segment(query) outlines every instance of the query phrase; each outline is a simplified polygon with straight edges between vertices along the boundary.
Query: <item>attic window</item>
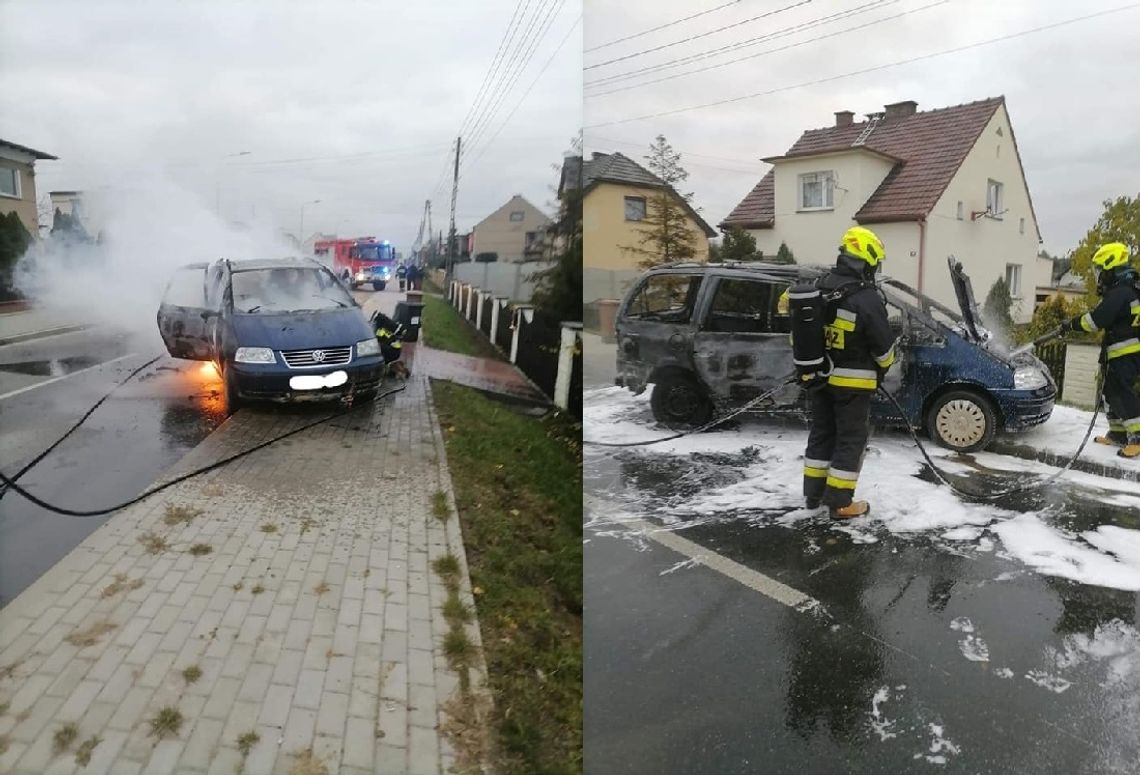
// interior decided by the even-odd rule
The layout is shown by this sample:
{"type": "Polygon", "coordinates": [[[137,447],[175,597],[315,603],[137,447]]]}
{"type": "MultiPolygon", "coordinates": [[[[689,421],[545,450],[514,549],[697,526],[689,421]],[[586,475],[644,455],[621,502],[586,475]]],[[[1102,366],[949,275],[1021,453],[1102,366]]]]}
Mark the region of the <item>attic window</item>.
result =
{"type": "Polygon", "coordinates": [[[990,218],[1000,219],[1003,212],[1003,184],[990,178],[987,184],[987,212],[990,218]]]}
{"type": "Polygon", "coordinates": [[[624,199],[624,215],[626,221],[644,221],[646,217],[646,199],[642,197],[625,196],[624,199]]]}
{"type": "Polygon", "coordinates": [[[964,202],[958,199],[957,204],[956,216],[957,220],[964,220],[964,202]]]}
{"type": "Polygon", "coordinates": [[[524,220],[524,215],[525,215],[523,211],[512,211],[509,216],[509,220],[512,222],[520,222],[524,220]]]}
{"type": "Polygon", "coordinates": [[[0,195],[10,197],[17,198],[21,198],[20,181],[20,176],[16,169],[4,167],[0,167],[0,195]]]}
{"type": "Polygon", "coordinates": [[[1019,219],[1019,233],[1023,235],[1025,232],[1025,218],[1023,217],[1019,219]]]}
{"type": "Polygon", "coordinates": [[[816,210],[833,209],[834,177],[834,172],[829,170],[798,175],[798,202],[800,210],[816,210]]]}

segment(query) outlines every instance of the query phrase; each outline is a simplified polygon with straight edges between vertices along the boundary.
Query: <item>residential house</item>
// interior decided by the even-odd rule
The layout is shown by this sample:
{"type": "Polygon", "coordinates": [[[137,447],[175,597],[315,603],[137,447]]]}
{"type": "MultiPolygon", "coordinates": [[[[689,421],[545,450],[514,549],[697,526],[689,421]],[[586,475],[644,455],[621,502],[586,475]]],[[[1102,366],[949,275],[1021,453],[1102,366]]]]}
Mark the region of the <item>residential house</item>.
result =
{"type": "Polygon", "coordinates": [[[1036,291],[1034,309],[1044,304],[1051,298],[1058,295],[1062,296],[1069,302],[1084,300],[1088,291],[1085,279],[1071,270],[1071,261],[1067,259],[1053,259],[1047,256],[1038,255],[1038,260],[1040,267],[1039,276],[1046,278],[1048,282],[1036,287],[1036,291]]]}
{"type": "Polygon", "coordinates": [[[496,253],[498,262],[511,262],[515,263],[541,259],[543,250],[543,239],[551,221],[544,213],[517,193],[504,205],[478,223],[472,230],[470,240],[470,253],[473,258],[482,253],[496,253]]]}
{"type": "Polygon", "coordinates": [[[15,211],[31,236],[37,237],[39,233],[34,167],[37,160],[56,160],[58,157],[35,149],[0,139],[0,214],[5,215],[15,211]]]}
{"type": "Polygon", "coordinates": [[[584,259],[583,300],[588,309],[600,300],[620,299],[632,281],[643,272],[638,266],[641,257],[627,248],[639,246],[643,237],[642,221],[647,217],[650,198],[664,187],[674,194],[686,215],[686,224],[696,237],[697,249],[694,260],[705,261],[708,257],[708,240],[717,233],[700,215],[695,208],[652,172],[620,153],[595,153],[588,161],[574,155],[564,160],[559,194],[568,186],[581,185],[583,189],[583,221],[584,259]]]}
{"type": "Polygon", "coordinates": [[[951,254],[963,263],[981,305],[989,288],[1000,278],[1006,278],[1014,299],[1013,320],[1024,323],[1033,315],[1035,289],[1051,279],[1037,262],[1040,234],[1004,97],[1000,97],[919,113],[913,100],[894,103],[856,123],[852,111],[836,111],[834,126],[805,131],[785,154],[763,159],[773,166],[723,222],[720,228],[743,227],[755,236],[758,249],[772,256],[785,241],[801,263],[831,264],[843,231],[857,223],[873,229],[887,246],[885,273],[956,309],[957,303],[945,261],[951,254]]]}

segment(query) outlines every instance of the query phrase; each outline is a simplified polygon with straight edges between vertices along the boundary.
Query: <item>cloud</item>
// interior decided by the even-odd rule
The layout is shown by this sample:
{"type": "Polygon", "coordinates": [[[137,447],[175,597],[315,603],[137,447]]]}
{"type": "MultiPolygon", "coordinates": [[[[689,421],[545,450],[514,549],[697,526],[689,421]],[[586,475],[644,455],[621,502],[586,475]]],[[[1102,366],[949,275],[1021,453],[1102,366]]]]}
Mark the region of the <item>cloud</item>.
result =
{"type": "MultiPolygon", "coordinates": [[[[860,115],[905,98],[917,100],[920,111],[1005,94],[1046,247],[1059,253],[1075,245],[1100,212],[1103,198],[1137,194],[1136,171],[1140,165],[1140,100],[1133,83],[1140,66],[1140,8],[957,53],[834,81],[833,76],[957,47],[1122,5],[1108,0],[1092,0],[1077,6],[1063,0],[1017,0],[1000,4],[974,0],[953,0],[928,8],[934,0],[886,1],[860,14],[792,34],[779,32],[867,4],[814,0],[806,5],[676,46],[586,71],[586,82],[774,34],[782,37],[649,75],[612,82],[604,89],[633,84],[792,44],[804,44],[713,70],[592,98],[604,87],[586,87],[585,115],[587,150],[620,150],[637,157],[655,135],[662,132],[683,155],[697,203],[712,223],[726,216],[768,168],[758,158],[783,153],[805,129],[830,125],[833,111],[849,109],[860,115]],[[823,81],[714,107],[624,123],[625,119],[813,82],[823,81]],[[813,43],[809,39],[903,13],[907,15],[813,43]]],[[[589,4],[586,49],[696,12],[685,0],[662,0],[651,5],[589,4]]],[[[586,66],[676,41],[791,4],[746,2],[628,41],[584,54],[586,66]]]]}
{"type": "MultiPolygon", "coordinates": [[[[164,174],[232,221],[269,216],[290,231],[298,229],[301,203],[321,199],[305,209],[305,230],[383,234],[405,249],[415,237],[425,198],[433,197],[434,226],[446,228],[449,187],[433,188],[445,169],[454,137],[483,80],[516,4],[510,0],[466,4],[435,0],[415,2],[233,3],[229,2],[163,3],[8,0],[0,9],[0,137],[49,151],[61,160],[37,164],[38,192],[114,185],[102,170],[118,167],[164,174]]],[[[549,199],[550,163],[558,161],[581,124],[580,43],[569,40],[494,143],[467,156],[458,205],[461,231],[494,210],[516,192],[542,207],[549,199]]],[[[581,7],[573,2],[533,6],[557,14],[479,145],[485,145],[575,21],[581,7]]]]}

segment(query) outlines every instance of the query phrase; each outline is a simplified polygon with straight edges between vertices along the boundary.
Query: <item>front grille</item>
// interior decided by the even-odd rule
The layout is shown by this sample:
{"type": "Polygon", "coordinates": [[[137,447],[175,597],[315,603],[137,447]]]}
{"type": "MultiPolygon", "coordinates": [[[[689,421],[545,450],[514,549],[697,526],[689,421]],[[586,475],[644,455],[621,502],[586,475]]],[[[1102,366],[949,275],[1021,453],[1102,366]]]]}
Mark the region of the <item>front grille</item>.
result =
{"type": "Polygon", "coordinates": [[[331,348],[322,348],[286,351],[282,351],[282,355],[287,365],[291,368],[314,368],[349,364],[352,358],[352,347],[333,347],[331,348]],[[315,353],[321,353],[321,357],[315,357],[315,353]]]}

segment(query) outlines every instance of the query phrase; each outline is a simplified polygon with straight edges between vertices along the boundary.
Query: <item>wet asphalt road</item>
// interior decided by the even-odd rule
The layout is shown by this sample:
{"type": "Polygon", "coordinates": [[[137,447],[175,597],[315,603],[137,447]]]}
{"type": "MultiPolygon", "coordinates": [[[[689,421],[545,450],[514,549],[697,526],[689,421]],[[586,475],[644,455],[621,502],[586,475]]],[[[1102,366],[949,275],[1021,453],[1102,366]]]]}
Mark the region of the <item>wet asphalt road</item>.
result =
{"type": "MultiPolygon", "coordinates": [[[[203,373],[199,363],[174,360],[163,356],[103,404],[72,437],[20,479],[20,484],[46,501],[69,508],[96,509],[124,501],[140,493],[225,419],[213,375],[203,373]]],[[[56,440],[84,412],[131,371],[163,351],[160,341],[133,342],[102,331],[92,330],[0,347],[0,424],[3,428],[0,467],[9,477],[56,440]]],[[[0,605],[6,604],[98,527],[107,517],[76,518],[56,515],[29,502],[15,492],[7,492],[0,501],[0,605]]]]}
{"type": "MultiPolygon", "coordinates": [[[[617,773],[1133,773],[1140,773],[1140,644],[1134,640],[1140,605],[1137,593],[1096,587],[1038,574],[999,551],[979,551],[966,542],[951,547],[935,536],[878,534],[878,543],[860,543],[821,517],[779,526],[780,510],[724,513],[671,527],[704,550],[810,595],[820,605],[799,611],[645,536],[617,514],[632,514],[656,527],[692,494],[742,477],[748,461],[723,455],[687,456],[587,447],[585,457],[585,771],[590,775],[617,773]],[[988,662],[969,659],[963,641],[986,643],[988,662]],[[1098,632],[1102,635],[1093,649],[1072,648],[1098,632]],[[1104,632],[1126,632],[1114,644],[1104,632]]],[[[1103,506],[1102,492],[1068,485],[999,504],[1014,511],[1037,511],[1048,504],[1060,525],[1079,531],[1112,522],[1138,528],[1140,517],[1103,506]]]]}

